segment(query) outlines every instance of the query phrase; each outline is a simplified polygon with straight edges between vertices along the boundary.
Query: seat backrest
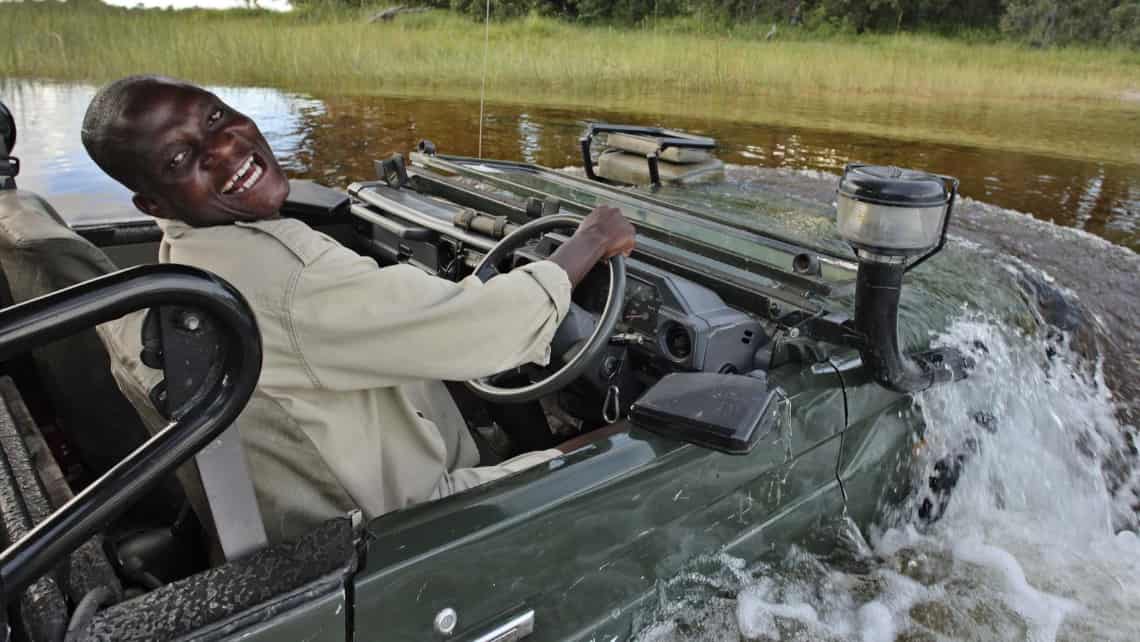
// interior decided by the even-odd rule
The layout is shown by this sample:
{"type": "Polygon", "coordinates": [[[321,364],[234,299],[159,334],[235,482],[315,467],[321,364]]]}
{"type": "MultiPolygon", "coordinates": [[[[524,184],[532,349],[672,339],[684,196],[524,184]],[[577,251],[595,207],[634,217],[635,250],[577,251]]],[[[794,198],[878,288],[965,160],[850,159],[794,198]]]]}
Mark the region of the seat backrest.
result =
{"type": "MultiPolygon", "coordinates": [[[[100,475],[166,425],[166,420],[150,416],[155,413],[144,393],[137,399],[125,397],[114,379],[107,350],[98,333],[89,331],[33,352],[38,372],[69,442],[76,445],[90,471],[100,475]]],[[[20,302],[110,273],[117,269],[101,250],[72,231],[48,203],[30,192],[0,191],[0,271],[5,275],[14,302],[20,302]]],[[[180,467],[177,474],[181,486],[172,482],[151,495],[147,508],[169,512],[169,524],[187,498],[199,519],[229,560],[265,546],[266,538],[235,425],[195,458],[197,462],[180,467]]],[[[103,328],[110,335],[117,331],[140,332],[138,313],[104,326],[118,325],[116,329],[103,328]]],[[[118,355],[115,360],[138,360],[141,355],[118,355]]]]}
{"type": "MultiPolygon", "coordinates": [[[[32,352],[32,358],[43,392],[52,408],[56,424],[90,475],[100,476],[151,436],[131,405],[120,392],[110,373],[108,354],[93,329],[58,341],[32,352]]],[[[32,193],[18,190],[0,191],[0,273],[15,304],[104,275],[117,269],[100,250],[74,233],[48,203],[32,193]]],[[[138,512],[154,516],[159,521],[173,522],[185,498],[177,482],[170,480],[145,499],[138,512]]]]}

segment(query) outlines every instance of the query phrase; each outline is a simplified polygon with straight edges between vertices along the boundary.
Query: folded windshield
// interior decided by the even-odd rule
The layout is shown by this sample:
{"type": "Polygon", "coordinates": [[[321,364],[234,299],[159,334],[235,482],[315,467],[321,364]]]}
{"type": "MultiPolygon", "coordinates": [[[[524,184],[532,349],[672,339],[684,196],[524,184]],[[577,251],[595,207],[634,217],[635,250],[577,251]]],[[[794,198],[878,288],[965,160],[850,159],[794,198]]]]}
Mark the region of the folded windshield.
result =
{"type": "Polygon", "coordinates": [[[775,192],[741,188],[740,184],[724,183],[679,187],[663,187],[657,190],[612,187],[571,174],[520,163],[416,155],[416,163],[428,169],[448,174],[469,188],[506,199],[557,198],[570,210],[586,211],[600,204],[617,205],[648,237],[754,273],[795,273],[793,262],[796,256],[807,251],[820,257],[820,271],[813,278],[832,283],[847,282],[854,278],[853,256],[848,246],[837,237],[832,209],[775,192]]]}

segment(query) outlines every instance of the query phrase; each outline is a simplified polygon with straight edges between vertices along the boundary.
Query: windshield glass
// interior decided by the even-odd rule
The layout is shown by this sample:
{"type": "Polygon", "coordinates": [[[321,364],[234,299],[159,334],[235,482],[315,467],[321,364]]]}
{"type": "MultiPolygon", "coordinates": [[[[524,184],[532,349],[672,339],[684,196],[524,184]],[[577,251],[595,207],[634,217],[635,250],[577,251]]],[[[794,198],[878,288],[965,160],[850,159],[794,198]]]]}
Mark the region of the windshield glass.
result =
{"type": "Polygon", "coordinates": [[[821,272],[815,277],[832,283],[854,279],[851,250],[836,234],[833,209],[765,188],[756,180],[740,180],[731,173],[722,182],[682,187],[663,187],[656,191],[640,188],[615,187],[563,172],[523,164],[489,161],[463,160],[453,164],[446,160],[432,158],[423,160],[433,169],[460,170],[459,180],[471,188],[516,199],[531,197],[555,197],[584,211],[601,204],[616,205],[648,235],[671,245],[688,249],[733,267],[761,273],[772,268],[785,273],[793,272],[793,257],[804,252],[815,252],[841,261],[821,261],[821,272]]]}
{"type": "Polygon", "coordinates": [[[788,239],[833,255],[854,259],[854,255],[849,245],[839,237],[836,229],[834,208],[782,193],[754,178],[735,175],[730,171],[722,181],[686,186],[663,186],[653,195],[657,198],[696,212],[715,212],[721,217],[759,233],[788,239]]]}

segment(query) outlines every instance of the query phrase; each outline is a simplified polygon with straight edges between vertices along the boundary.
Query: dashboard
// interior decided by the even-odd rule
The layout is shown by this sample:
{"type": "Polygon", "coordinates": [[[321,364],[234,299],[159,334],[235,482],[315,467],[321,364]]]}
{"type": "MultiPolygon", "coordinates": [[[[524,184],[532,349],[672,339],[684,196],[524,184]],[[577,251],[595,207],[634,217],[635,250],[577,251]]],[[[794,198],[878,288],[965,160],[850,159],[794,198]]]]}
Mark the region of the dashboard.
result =
{"type": "MultiPolygon", "coordinates": [[[[756,350],[768,341],[760,321],[748,314],[728,306],[715,292],[696,283],[633,259],[627,259],[627,280],[625,297],[617,331],[636,354],[659,362],[660,369],[720,372],[746,372],[752,370],[756,350]]],[[[604,267],[593,270],[574,292],[574,301],[591,313],[600,313],[608,292],[608,276],[604,267]]]]}
{"type": "MultiPolygon", "coordinates": [[[[630,257],[627,261],[627,281],[625,297],[616,332],[644,371],[655,376],[674,371],[748,372],[754,369],[756,351],[768,342],[768,333],[759,318],[727,305],[719,295],[710,288],[630,257]]],[[[445,240],[403,241],[381,227],[372,224],[369,235],[373,238],[370,248],[394,261],[407,261],[446,278],[459,278],[444,266],[456,266],[457,251],[445,240]]],[[[608,272],[604,266],[597,266],[573,291],[573,301],[590,313],[601,314],[608,292],[608,272]]],[[[557,234],[549,234],[515,251],[514,264],[543,260],[566,238],[557,234]]]]}

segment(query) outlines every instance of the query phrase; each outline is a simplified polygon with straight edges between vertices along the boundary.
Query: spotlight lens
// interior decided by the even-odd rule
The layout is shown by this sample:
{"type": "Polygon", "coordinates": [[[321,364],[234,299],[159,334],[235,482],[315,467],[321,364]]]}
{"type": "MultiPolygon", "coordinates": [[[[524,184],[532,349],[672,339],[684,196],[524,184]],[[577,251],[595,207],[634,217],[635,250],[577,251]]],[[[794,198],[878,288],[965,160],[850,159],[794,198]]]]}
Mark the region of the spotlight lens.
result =
{"type": "Polygon", "coordinates": [[[938,243],[941,236],[951,195],[943,178],[927,173],[892,167],[853,165],[848,167],[840,183],[837,198],[837,213],[838,231],[843,238],[858,248],[886,254],[913,255],[923,253],[938,243]]]}

